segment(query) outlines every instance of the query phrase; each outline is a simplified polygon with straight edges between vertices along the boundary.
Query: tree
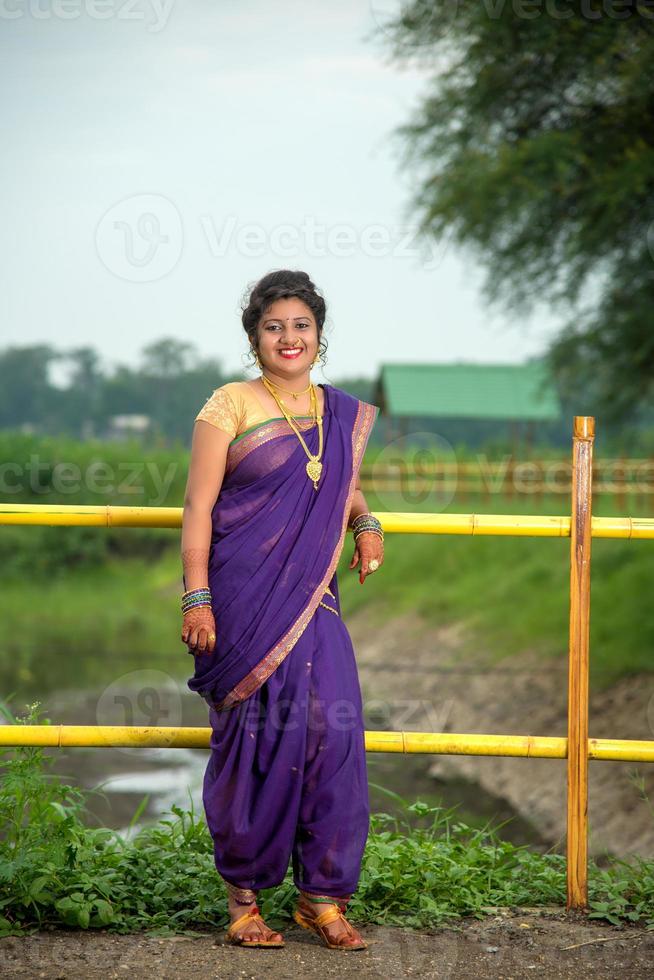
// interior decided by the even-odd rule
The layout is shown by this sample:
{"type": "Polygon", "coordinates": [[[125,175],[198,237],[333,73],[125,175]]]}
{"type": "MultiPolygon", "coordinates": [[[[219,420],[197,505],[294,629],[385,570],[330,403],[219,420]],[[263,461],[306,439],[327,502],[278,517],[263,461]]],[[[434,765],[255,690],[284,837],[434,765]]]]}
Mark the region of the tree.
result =
{"type": "Polygon", "coordinates": [[[33,425],[47,425],[49,415],[54,405],[53,394],[49,379],[50,368],[60,356],[50,344],[39,344],[28,347],[12,346],[0,350],[0,428],[11,428],[27,422],[33,425]]]}
{"type": "Polygon", "coordinates": [[[97,351],[87,345],[66,350],[60,356],[60,360],[64,361],[69,368],[69,377],[64,397],[60,399],[59,412],[59,422],[65,431],[74,432],[78,437],[86,438],[103,425],[103,395],[105,380],[102,369],[101,359],[97,351]]]}
{"type": "Polygon", "coordinates": [[[142,350],[143,371],[146,376],[150,376],[162,380],[168,380],[178,377],[189,368],[190,363],[196,352],[193,344],[173,337],[171,338],[164,337],[145,346],[142,350]]]}
{"type": "Polygon", "coordinates": [[[424,236],[451,235],[454,241],[475,251],[486,271],[485,292],[490,301],[502,302],[517,312],[529,310],[534,300],[548,299],[566,312],[567,324],[548,350],[548,360],[568,390],[592,380],[595,396],[609,419],[623,418],[652,392],[654,381],[654,332],[651,321],[654,304],[654,3],[619,0],[529,0],[434,3],[419,1],[406,5],[401,15],[384,26],[395,60],[420,62],[433,68],[433,76],[413,118],[394,132],[405,147],[407,162],[424,169],[410,203],[424,236]]]}
{"type": "Polygon", "coordinates": [[[223,369],[221,363],[213,357],[201,356],[193,343],[172,337],[162,337],[144,347],[141,352],[142,367],[137,380],[155,431],[166,434],[169,439],[178,439],[185,442],[190,438],[194,416],[214,389],[223,383],[223,369]]]}

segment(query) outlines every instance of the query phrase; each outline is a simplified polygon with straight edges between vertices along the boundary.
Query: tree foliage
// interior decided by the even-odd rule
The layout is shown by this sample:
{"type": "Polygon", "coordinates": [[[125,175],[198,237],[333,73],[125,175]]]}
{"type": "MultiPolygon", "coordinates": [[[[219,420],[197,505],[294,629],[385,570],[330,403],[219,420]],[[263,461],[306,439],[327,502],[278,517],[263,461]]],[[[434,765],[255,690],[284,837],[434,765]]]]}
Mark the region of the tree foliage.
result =
{"type": "Polygon", "coordinates": [[[418,61],[434,71],[413,118],[395,131],[405,148],[407,161],[421,173],[410,203],[424,235],[449,236],[458,244],[471,247],[486,270],[485,292],[490,301],[505,303],[515,311],[529,310],[535,300],[547,300],[565,311],[567,323],[548,351],[551,364],[568,389],[592,382],[598,405],[613,418],[623,417],[651,393],[654,376],[654,331],[651,324],[654,301],[654,3],[629,3],[624,0],[525,0],[433,3],[417,0],[384,27],[396,61],[418,61]]]}
{"type": "Polygon", "coordinates": [[[0,349],[0,429],[20,429],[45,435],[70,435],[84,439],[93,436],[104,437],[109,430],[112,416],[123,414],[143,414],[149,416],[151,424],[149,438],[153,441],[180,440],[183,444],[189,441],[194,417],[214,389],[229,380],[220,361],[213,357],[203,355],[191,344],[164,337],[144,347],[137,362],[105,368],[97,351],[89,346],[60,351],[50,345],[12,346],[0,349]],[[56,364],[66,368],[67,383],[64,387],[53,384],[52,369],[56,364]]]}

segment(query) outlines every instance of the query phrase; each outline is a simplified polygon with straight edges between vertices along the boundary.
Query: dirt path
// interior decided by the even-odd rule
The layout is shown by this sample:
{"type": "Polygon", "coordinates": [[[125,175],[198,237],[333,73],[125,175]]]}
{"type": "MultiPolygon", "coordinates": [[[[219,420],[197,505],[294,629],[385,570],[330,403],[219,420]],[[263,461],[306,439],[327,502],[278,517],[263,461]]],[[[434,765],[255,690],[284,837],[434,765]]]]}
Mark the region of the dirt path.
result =
{"type": "MultiPolygon", "coordinates": [[[[566,736],[567,658],[543,660],[528,652],[495,664],[482,648],[474,658],[460,656],[464,627],[436,629],[412,614],[399,617],[380,628],[373,614],[363,611],[346,621],[355,647],[367,713],[367,727],[410,730],[566,736]]],[[[511,804],[512,809],[533,824],[546,841],[553,845],[564,840],[566,767],[564,760],[433,756],[429,773],[440,778],[464,777],[511,804]]],[[[595,761],[590,763],[590,851],[598,857],[608,851],[620,857],[633,853],[649,855],[654,849],[654,765],[595,761]],[[640,780],[651,805],[641,800],[640,780]]],[[[654,674],[623,679],[610,690],[591,697],[590,736],[635,739],[654,739],[654,674]]]]}
{"type": "Polygon", "coordinates": [[[532,977],[609,980],[628,975],[631,980],[650,980],[654,958],[654,933],[632,928],[620,930],[553,911],[524,910],[495,914],[482,921],[465,920],[458,928],[416,932],[402,928],[369,926],[359,928],[370,947],[366,950],[347,953],[330,951],[293,923],[283,930],[287,946],[276,950],[239,949],[222,943],[222,931],[198,938],[180,937],[161,939],[141,935],[115,936],[99,930],[42,932],[26,938],[10,937],[0,940],[0,975],[13,978],[47,978],[53,980],[112,980],[124,977],[169,980],[243,977],[270,980],[322,980],[327,977],[361,980],[389,980],[409,976],[451,980],[502,978],[508,980],[532,977]]]}

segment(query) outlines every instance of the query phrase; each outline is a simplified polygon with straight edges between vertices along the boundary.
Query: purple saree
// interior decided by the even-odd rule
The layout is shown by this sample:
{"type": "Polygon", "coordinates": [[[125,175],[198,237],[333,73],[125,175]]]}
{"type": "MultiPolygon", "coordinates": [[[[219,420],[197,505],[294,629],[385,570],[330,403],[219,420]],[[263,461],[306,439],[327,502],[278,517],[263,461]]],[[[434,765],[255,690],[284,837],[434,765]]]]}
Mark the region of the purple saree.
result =
{"type": "MultiPolygon", "coordinates": [[[[213,509],[208,581],[218,636],[213,653],[195,654],[195,673],[187,685],[216,710],[227,709],[249,697],[289,655],[313,615],[333,577],[342,550],[358,469],[379,408],[325,383],[324,400],[322,472],[316,490],[306,471],[307,454],[285,420],[271,420],[255,427],[233,440],[229,447],[224,481],[213,509]]],[[[312,454],[318,450],[318,427],[312,425],[301,432],[312,454]]]]}
{"type": "MultiPolygon", "coordinates": [[[[217,637],[214,653],[195,655],[195,674],[187,684],[210,704],[211,749],[203,786],[203,800],[218,873],[230,884],[255,891],[282,883],[292,858],[294,883],[300,890],[347,900],[356,889],[369,826],[369,806],[362,699],[352,641],[340,615],[336,568],[342,550],[357,474],[378,409],[331,385],[321,385],[324,391],[323,468],[316,490],[306,471],[307,455],[285,420],[269,420],[233,440],[229,447],[225,478],[213,510],[209,578],[217,637]]],[[[318,449],[318,429],[308,421],[301,429],[311,453],[318,449]]]]}

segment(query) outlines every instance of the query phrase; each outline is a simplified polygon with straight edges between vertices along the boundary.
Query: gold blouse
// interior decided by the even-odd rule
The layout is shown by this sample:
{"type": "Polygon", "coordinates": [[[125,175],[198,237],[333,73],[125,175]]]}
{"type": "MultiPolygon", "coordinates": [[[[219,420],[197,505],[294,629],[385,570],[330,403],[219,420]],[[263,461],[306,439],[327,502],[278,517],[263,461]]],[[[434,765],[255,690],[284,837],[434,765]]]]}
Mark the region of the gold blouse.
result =
{"type": "MultiPolygon", "coordinates": [[[[272,418],[284,418],[278,415],[270,416],[268,409],[263,406],[251,385],[244,381],[234,381],[225,384],[215,389],[196,416],[194,421],[203,420],[228,433],[233,440],[256,425],[262,424],[272,418]]],[[[298,428],[303,429],[313,424],[310,416],[292,416],[298,421],[298,428]]]]}

